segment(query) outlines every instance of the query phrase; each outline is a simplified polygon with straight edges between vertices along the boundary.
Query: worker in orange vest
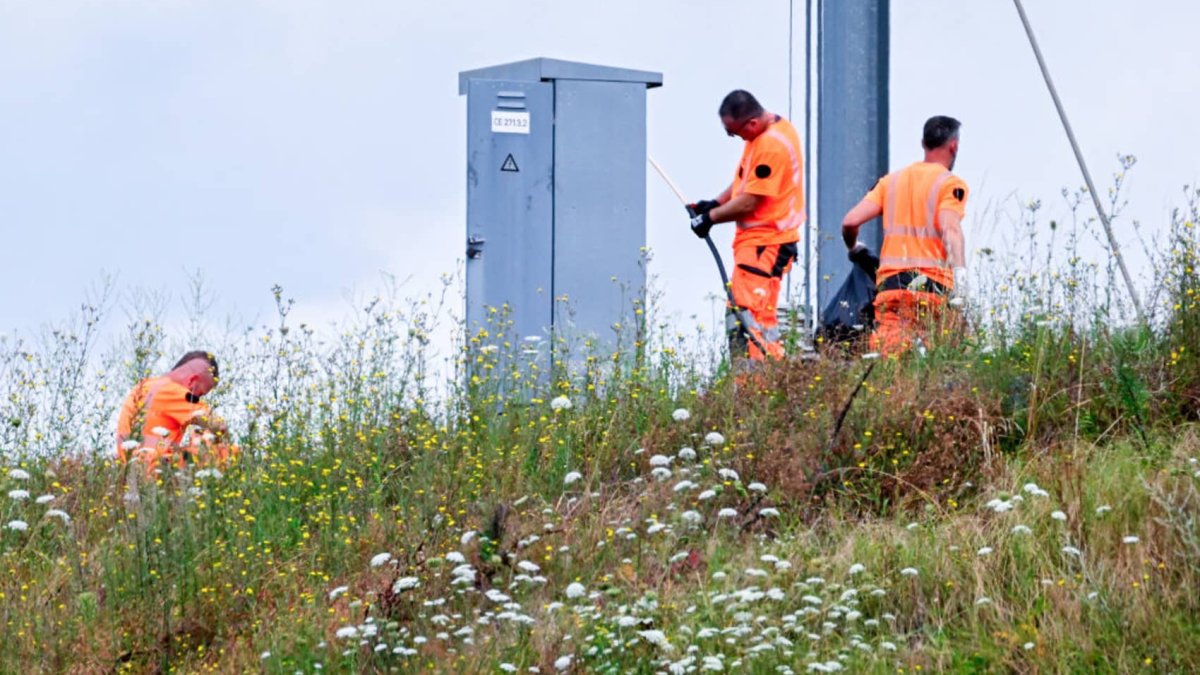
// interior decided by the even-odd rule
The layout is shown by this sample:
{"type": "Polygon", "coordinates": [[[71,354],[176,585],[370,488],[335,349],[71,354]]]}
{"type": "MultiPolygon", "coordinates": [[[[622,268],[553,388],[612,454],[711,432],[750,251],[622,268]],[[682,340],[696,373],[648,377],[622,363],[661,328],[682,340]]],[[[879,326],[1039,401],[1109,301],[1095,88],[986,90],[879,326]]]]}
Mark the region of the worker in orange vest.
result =
{"type": "Polygon", "coordinates": [[[739,312],[752,339],[748,341],[748,354],[751,359],[778,358],[784,355],[778,329],[777,304],[783,278],[796,258],[800,227],[805,221],[803,185],[803,158],[798,134],[790,122],[779,115],[766,111],[753,95],[743,90],[735,90],[725,97],[719,108],[719,117],[728,136],[741,138],[746,142],[732,182],[717,198],[689,205],[692,217],[691,228],[698,237],[705,238],[715,223],[736,222],[737,230],[733,242],[734,268],[730,284],[734,303],[745,311],[739,312]]]}
{"type": "Polygon", "coordinates": [[[883,354],[897,354],[906,350],[919,338],[926,339],[928,327],[943,319],[942,311],[949,296],[964,297],[966,292],[964,240],[961,224],[968,195],[967,184],[952,172],[958,152],[960,122],[952,117],[936,116],[926,121],[923,131],[924,160],[884,176],[866,196],[844,216],[841,233],[852,261],[870,253],[858,240],[859,229],[864,222],[883,215],[883,238],[876,277],[877,291],[875,306],[876,329],[871,338],[871,348],[883,354]]]}
{"type": "Polygon", "coordinates": [[[215,387],[219,376],[218,362],[213,355],[204,351],[192,351],[184,355],[168,373],[142,380],[127,395],[118,418],[116,441],[117,458],[123,461],[137,459],[143,462],[148,473],[152,473],[162,459],[178,463],[186,461],[223,464],[237,448],[226,443],[227,429],[225,422],[213,414],[211,408],[200,399],[215,387]],[[198,433],[185,441],[185,432],[194,428],[198,433]]]}

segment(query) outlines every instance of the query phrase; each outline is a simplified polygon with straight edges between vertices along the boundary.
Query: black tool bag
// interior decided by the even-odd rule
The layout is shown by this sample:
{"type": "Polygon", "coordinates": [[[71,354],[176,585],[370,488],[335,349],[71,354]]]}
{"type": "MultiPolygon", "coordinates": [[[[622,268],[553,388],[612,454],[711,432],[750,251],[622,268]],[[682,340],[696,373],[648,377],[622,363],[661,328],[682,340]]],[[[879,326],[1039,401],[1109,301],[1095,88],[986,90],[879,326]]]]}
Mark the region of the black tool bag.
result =
{"type": "Polygon", "coordinates": [[[855,256],[850,273],[839,290],[830,300],[821,315],[821,321],[817,331],[817,338],[828,344],[853,341],[861,336],[870,334],[874,325],[875,273],[879,265],[879,258],[865,251],[855,256]]]}

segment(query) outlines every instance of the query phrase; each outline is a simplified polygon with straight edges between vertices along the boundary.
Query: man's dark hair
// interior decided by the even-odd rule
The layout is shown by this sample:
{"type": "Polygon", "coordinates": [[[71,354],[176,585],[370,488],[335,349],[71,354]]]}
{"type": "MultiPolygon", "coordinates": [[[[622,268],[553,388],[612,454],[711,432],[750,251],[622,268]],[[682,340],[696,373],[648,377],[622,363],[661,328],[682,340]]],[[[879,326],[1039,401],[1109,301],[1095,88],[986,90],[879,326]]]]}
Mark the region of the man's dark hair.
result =
{"type": "Polygon", "coordinates": [[[762,114],[764,109],[757,99],[747,91],[738,89],[731,92],[723,99],[719,109],[719,117],[728,118],[736,122],[747,120],[762,114]]]}
{"type": "Polygon", "coordinates": [[[934,116],[927,120],[923,129],[922,145],[927,150],[933,150],[941,147],[951,140],[957,137],[961,122],[951,117],[945,116],[934,116]]]}
{"type": "Polygon", "coordinates": [[[183,355],[173,367],[172,370],[176,369],[193,360],[200,359],[207,361],[211,368],[214,379],[219,377],[219,367],[216,358],[209,352],[202,350],[190,351],[183,355]]]}

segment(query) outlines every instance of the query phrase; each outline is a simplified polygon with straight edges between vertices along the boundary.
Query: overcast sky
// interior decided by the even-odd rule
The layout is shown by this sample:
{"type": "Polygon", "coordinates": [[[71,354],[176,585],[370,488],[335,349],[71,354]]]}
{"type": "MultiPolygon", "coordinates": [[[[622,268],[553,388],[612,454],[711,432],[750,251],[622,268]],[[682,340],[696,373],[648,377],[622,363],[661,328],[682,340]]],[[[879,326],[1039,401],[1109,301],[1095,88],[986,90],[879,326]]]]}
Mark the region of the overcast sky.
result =
{"type": "MultiPolygon", "coordinates": [[[[179,0],[0,0],[0,320],[0,329],[26,331],[67,316],[104,273],[117,275],[121,292],[154,288],[181,302],[192,270],[201,270],[217,299],[210,314],[265,320],[275,282],[298,300],[300,315],[321,322],[344,314],[348,295],[374,293],[383,272],[394,275],[415,295],[432,287],[462,259],[465,233],[465,100],[457,95],[458,71],[540,56],[663,72],[665,85],[648,93],[649,149],[685,191],[697,198],[714,196],[727,182],[741,145],[723,134],[714,111],[722,96],[733,88],[748,88],[776,113],[788,111],[788,4],[786,0],[439,1],[179,0]]],[[[964,122],[957,172],[974,188],[965,226],[969,249],[995,242],[1012,223],[1003,217],[975,218],[991,203],[993,213],[1038,196],[1061,216],[1059,190],[1082,182],[1012,4],[1006,0],[900,0],[892,6],[891,156],[894,167],[919,159],[919,125],[931,114],[951,114],[964,122]]],[[[1119,0],[1028,0],[1028,10],[1097,182],[1108,185],[1119,152],[1137,154],[1128,216],[1158,227],[1200,173],[1200,142],[1193,123],[1200,99],[1199,3],[1119,0]]],[[[719,289],[707,250],[690,235],[675,198],[652,173],[648,175],[648,238],[665,304],[685,324],[713,316],[705,296],[719,289]]],[[[803,118],[803,0],[796,0],[795,120],[803,118]]]]}

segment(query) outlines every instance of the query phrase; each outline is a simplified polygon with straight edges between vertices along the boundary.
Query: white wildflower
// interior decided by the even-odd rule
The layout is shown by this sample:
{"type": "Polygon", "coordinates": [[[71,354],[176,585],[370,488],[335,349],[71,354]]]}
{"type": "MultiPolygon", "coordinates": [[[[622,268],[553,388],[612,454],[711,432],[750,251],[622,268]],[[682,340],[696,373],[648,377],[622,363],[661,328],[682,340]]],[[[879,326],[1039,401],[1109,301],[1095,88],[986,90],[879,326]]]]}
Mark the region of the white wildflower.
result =
{"type": "Polygon", "coordinates": [[[904,576],[917,576],[919,573],[917,569],[912,567],[906,567],[901,570],[900,574],[904,576]]]}
{"type": "Polygon", "coordinates": [[[152,433],[160,437],[166,437],[170,435],[169,430],[164,427],[160,426],[156,426],[151,429],[152,433]]]}
{"type": "Polygon", "coordinates": [[[886,651],[893,651],[891,652],[897,651],[897,646],[893,643],[888,641],[884,641],[880,643],[880,648],[886,651]]]}
{"type": "Polygon", "coordinates": [[[335,636],[340,639],[350,639],[358,636],[358,629],[354,626],[347,626],[340,628],[336,631],[335,636]]]}
{"type": "Polygon", "coordinates": [[[1095,513],[1098,515],[1102,515],[1107,512],[1112,510],[1112,506],[1106,504],[1100,506],[1095,509],[1095,513]]]}
{"type": "Polygon", "coordinates": [[[692,447],[682,447],[675,456],[682,461],[694,461],[697,457],[697,453],[692,447]]]}
{"type": "Polygon", "coordinates": [[[1012,528],[1011,532],[1014,534],[1020,534],[1027,535],[1032,533],[1032,529],[1024,524],[1018,524],[1012,528]]]}
{"type": "Polygon", "coordinates": [[[677,422],[683,422],[688,420],[691,416],[690,412],[684,408],[679,408],[674,410],[672,414],[672,418],[677,422]]]}
{"type": "Polygon", "coordinates": [[[461,564],[466,562],[465,556],[461,553],[456,551],[452,551],[454,552],[447,553],[444,558],[448,562],[456,564],[461,564]]]}
{"type": "Polygon", "coordinates": [[[12,520],[6,525],[7,529],[15,531],[24,531],[28,529],[28,525],[25,521],[19,520],[12,520]]]}
{"type": "Polygon", "coordinates": [[[738,514],[736,510],[731,508],[723,508],[717,513],[718,518],[735,518],[738,514]]]}
{"type": "Polygon", "coordinates": [[[54,500],[54,495],[43,495],[35,500],[38,504],[48,504],[54,500]]]}
{"type": "Polygon", "coordinates": [[[681,518],[687,523],[694,526],[699,525],[703,520],[703,516],[698,512],[694,510],[689,510],[681,513],[681,518]]]}
{"type": "Polygon", "coordinates": [[[975,601],[975,605],[978,606],[986,605],[992,603],[992,601],[989,597],[985,596],[981,596],[975,601]]]}
{"type": "Polygon", "coordinates": [[[712,489],[708,489],[703,491],[697,495],[697,499],[701,501],[705,501],[710,499],[716,496],[716,492],[712,489]]]}
{"type": "Polygon", "coordinates": [[[1138,536],[1133,535],[1123,536],[1122,541],[1125,544],[1136,544],[1140,541],[1138,536]]]}
{"type": "Polygon", "coordinates": [[[673,647],[668,641],[664,632],[660,630],[645,630],[643,631],[638,631],[638,635],[647,642],[656,646],[664,651],[672,651],[673,647]]]}
{"type": "Polygon", "coordinates": [[[1035,483],[1030,482],[1023,485],[1023,490],[1027,493],[1035,496],[1048,497],[1049,493],[1040,487],[1035,483]]]}
{"type": "Polygon", "coordinates": [[[705,435],[704,440],[706,444],[713,446],[719,446],[725,444],[725,437],[718,432],[712,431],[705,435]]]}
{"type": "Polygon", "coordinates": [[[851,575],[855,575],[865,571],[866,569],[864,565],[859,563],[856,563],[851,565],[848,572],[851,575]]]}
{"type": "Polygon", "coordinates": [[[772,507],[768,507],[759,510],[759,515],[763,517],[777,517],[781,514],[778,509],[772,507]]]}
{"type": "Polygon", "coordinates": [[[478,534],[474,531],[467,531],[461,536],[460,540],[460,544],[465,546],[467,544],[478,534]]]}
{"type": "Polygon", "coordinates": [[[48,509],[45,515],[48,517],[56,517],[61,519],[65,523],[69,523],[71,519],[69,515],[64,511],[57,509],[48,509]]]}
{"type": "Polygon", "coordinates": [[[878,352],[870,352],[863,354],[861,358],[864,360],[875,360],[880,358],[881,354],[878,352]]]}
{"type": "Polygon", "coordinates": [[[1073,556],[1077,557],[1081,557],[1081,552],[1077,547],[1067,545],[1062,548],[1063,553],[1073,556]]]}
{"type": "Polygon", "coordinates": [[[572,401],[566,395],[560,395],[551,400],[550,405],[552,410],[557,411],[572,409],[573,405],[572,401]]]}
{"type": "Polygon", "coordinates": [[[1051,518],[1058,521],[1066,521],[1067,517],[1065,513],[1059,510],[1057,510],[1051,513],[1051,518]]]}
{"type": "Polygon", "coordinates": [[[676,483],[672,489],[674,491],[678,492],[682,492],[685,490],[690,490],[696,486],[696,484],[691,482],[691,480],[680,480],[680,482],[676,483]]]}
{"type": "Polygon", "coordinates": [[[29,480],[31,476],[28,472],[19,468],[15,468],[10,470],[8,474],[11,479],[25,481],[29,480]]]}
{"type": "Polygon", "coordinates": [[[534,563],[526,560],[522,560],[517,563],[517,567],[521,570],[528,573],[533,574],[540,572],[540,567],[534,563]]]}
{"type": "Polygon", "coordinates": [[[393,585],[393,592],[398,593],[410,589],[418,587],[420,584],[419,578],[410,576],[408,577],[400,577],[393,585]]]}
{"type": "Polygon", "coordinates": [[[571,471],[564,476],[563,481],[564,485],[570,485],[578,481],[582,478],[582,474],[577,471],[571,471]]]}
{"type": "Polygon", "coordinates": [[[647,528],[647,534],[655,534],[661,531],[666,528],[666,525],[660,522],[656,522],[647,528]]]}
{"type": "Polygon", "coordinates": [[[392,560],[392,554],[385,552],[374,555],[370,561],[370,567],[376,568],[381,566],[392,560]]]}
{"type": "Polygon", "coordinates": [[[493,602],[500,604],[506,603],[511,601],[511,597],[503,593],[496,589],[489,589],[485,594],[486,597],[493,602]]]}
{"type": "Polygon", "coordinates": [[[22,489],[16,489],[8,491],[8,497],[15,501],[19,501],[27,499],[30,495],[29,491],[22,489]]]}
{"type": "Polygon", "coordinates": [[[1027,651],[1034,649],[1036,643],[1032,642],[1027,642],[1023,644],[1023,649],[1027,651]]]}
{"type": "Polygon", "coordinates": [[[751,482],[747,487],[748,490],[756,492],[760,492],[764,493],[767,492],[767,486],[760,482],[751,482]]]}
{"type": "Polygon", "coordinates": [[[656,467],[651,471],[651,475],[659,481],[663,481],[670,477],[672,473],[670,469],[659,466],[661,467],[656,467]]]}
{"type": "Polygon", "coordinates": [[[977,551],[977,556],[986,556],[993,552],[992,547],[985,546],[981,548],[977,551]]]}
{"type": "Polygon", "coordinates": [[[563,671],[569,668],[572,662],[573,656],[571,655],[567,655],[555,659],[554,666],[558,671],[563,671]]]}
{"type": "Polygon", "coordinates": [[[994,512],[1001,513],[1011,510],[1014,506],[1012,501],[995,498],[986,503],[985,507],[993,510],[994,512]]]}
{"type": "Polygon", "coordinates": [[[788,570],[792,568],[792,563],[786,560],[780,560],[774,563],[776,569],[780,571],[788,570]]]}
{"type": "Polygon", "coordinates": [[[587,592],[585,587],[581,584],[577,582],[573,582],[566,587],[565,592],[566,596],[570,599],[576,599],[584,596],[587,592]]]}
{"type": "Polygon", "coordinates": [[[729,481],[736,482],[740,480],[739,474],[735,470],[727,468],[722,468],[718,470],[718,474],[721,478],[729,481]]]}
{"type": "Polygon", "coordinates": [[[652,467],[662,467],[669,466],[671,462],[671,458],[661,454],[654,454],[649,460],[649,465],[652,467]]]}

